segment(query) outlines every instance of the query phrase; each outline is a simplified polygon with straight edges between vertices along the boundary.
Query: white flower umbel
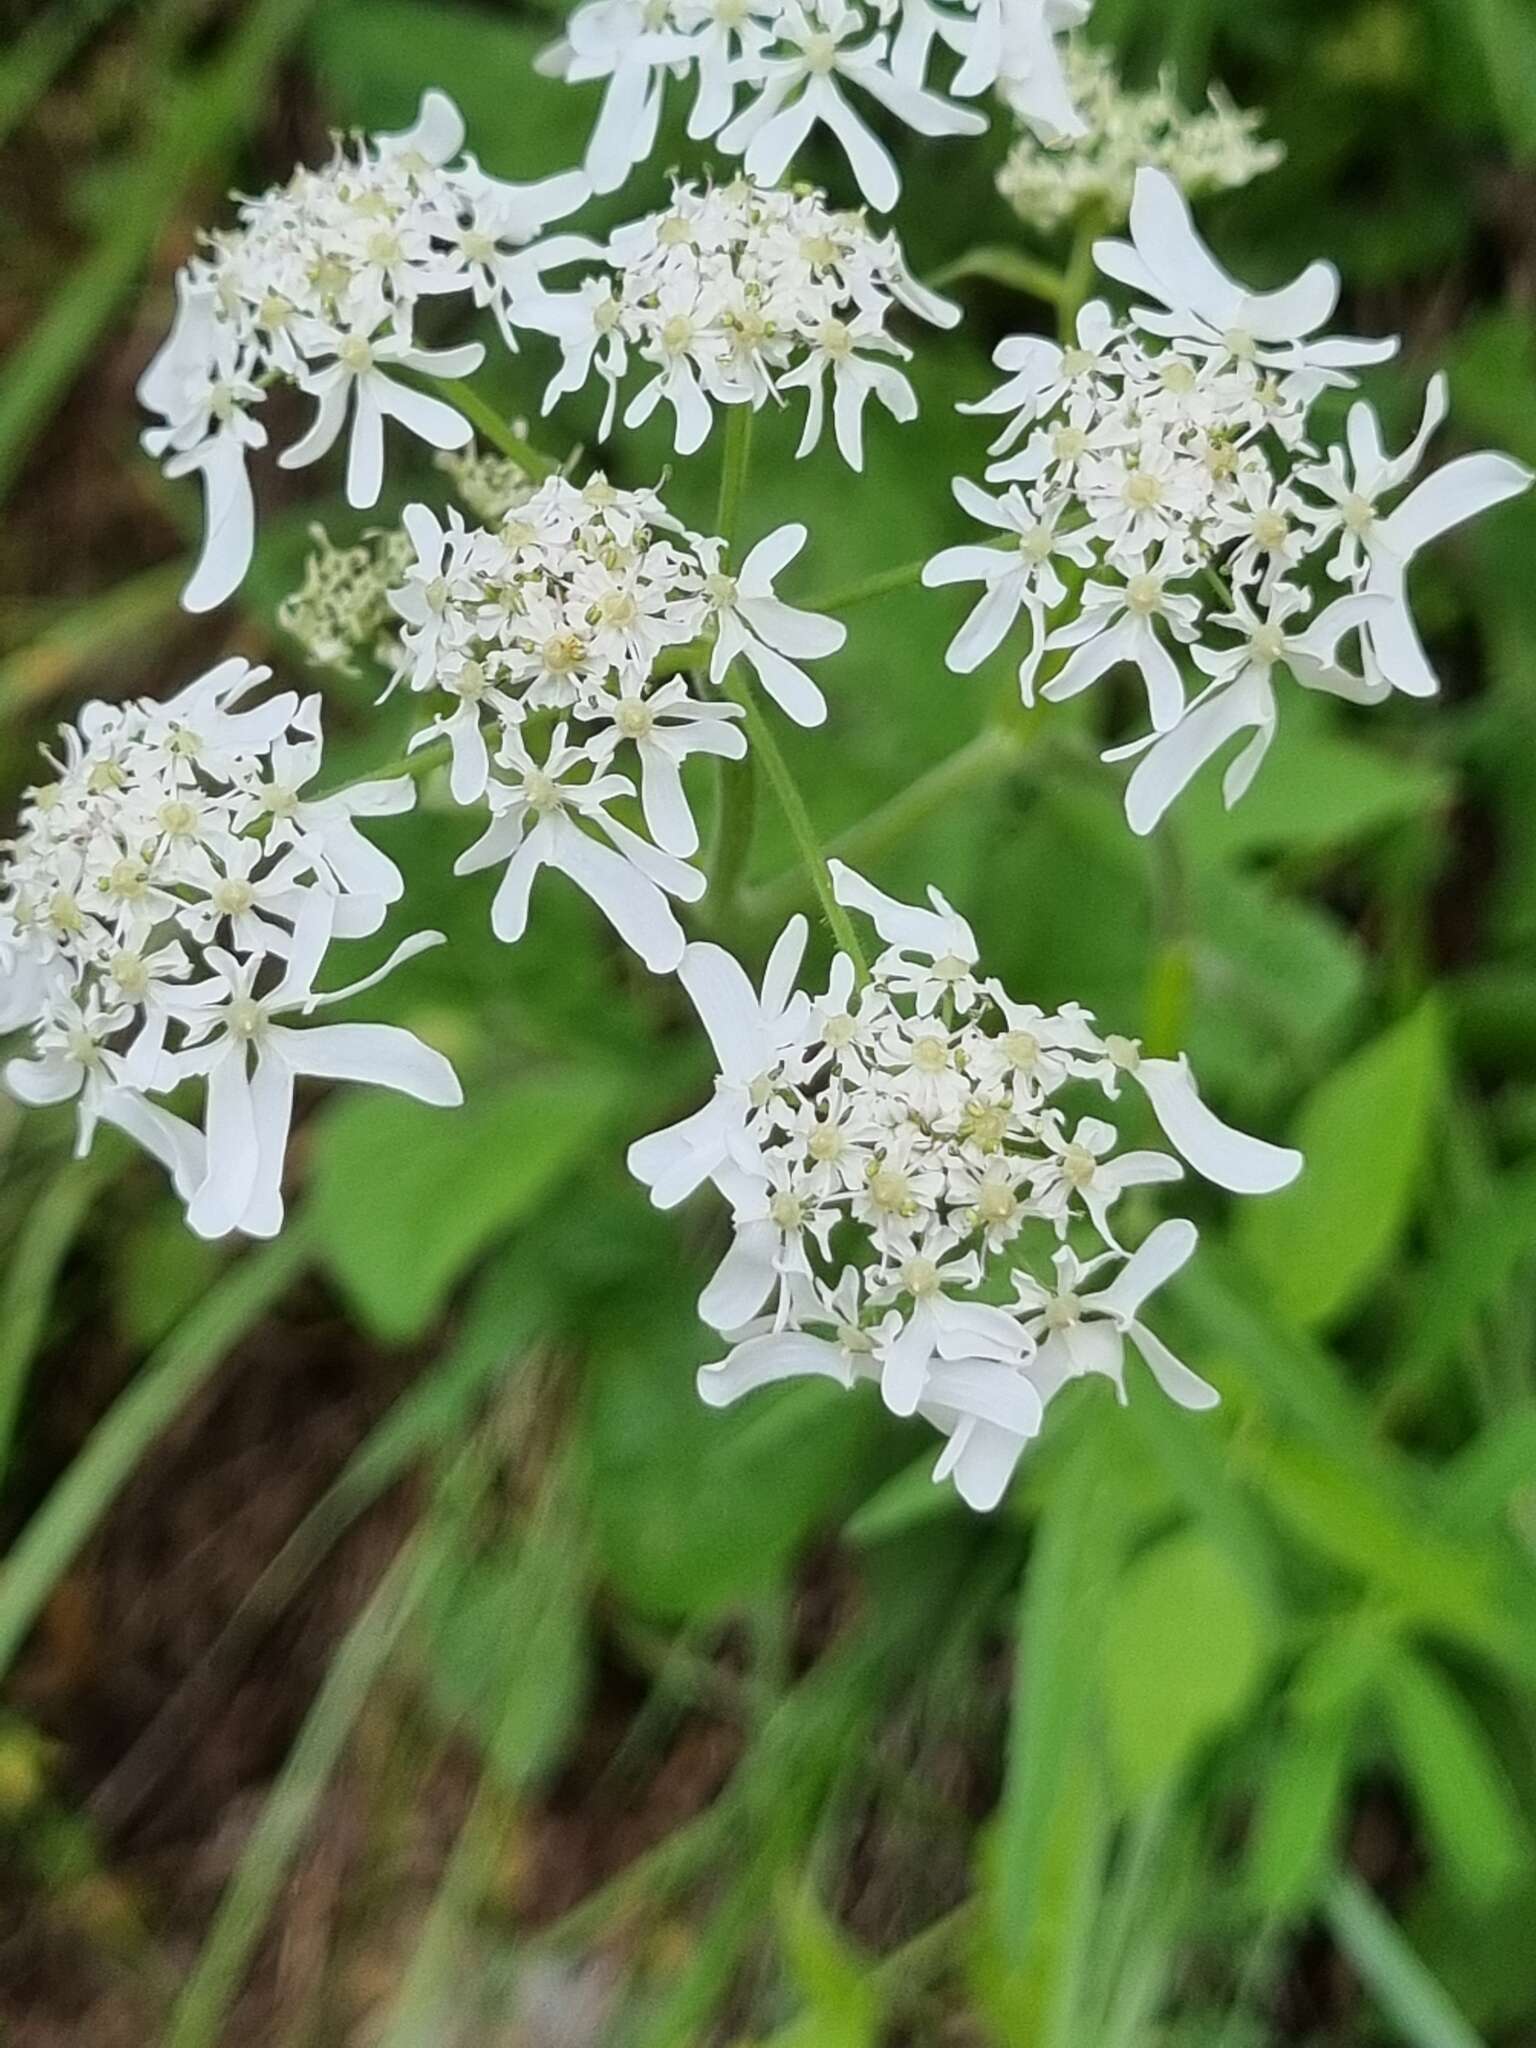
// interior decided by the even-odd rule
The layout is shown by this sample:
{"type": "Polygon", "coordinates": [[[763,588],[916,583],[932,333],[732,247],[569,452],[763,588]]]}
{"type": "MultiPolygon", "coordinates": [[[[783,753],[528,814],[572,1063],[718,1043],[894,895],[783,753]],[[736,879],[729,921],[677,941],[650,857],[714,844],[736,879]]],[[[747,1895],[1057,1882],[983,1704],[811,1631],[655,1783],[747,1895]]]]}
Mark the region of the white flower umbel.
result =
{"type": "Polygon", "coordinates": [[[844,627],[780,600],[774,582],[806,542],[805,528],[788,525],[756,544],[732,576],[721,541],[684,530],[653,492],[616,490],[599,475],[581,489],[562,477],[546,481],[491,532],[413,505],[405,515],[412,556],[392,600],[400,621],[398,677],[441,707],[413,743],[450,742],[450,791],[459,804],[489,804],[492,822],[459,871],[510,863],[494,914],[498,935],[513,940],[525,929],[529,889],[540,866],[557,867],[593,897],[621,934],[657,972],[676,968],[685,939],[666,898],[696,900],[705,883],[689,862],[700,842],[683,783],[682,766],[695,753],[737,759],[746,751],[737,704],[697,695],[666,658],[691,647],[690,665],[721,681],[733,660],[745,660],[787,714],[807,725],[826,717],[823,695],[799,663],[842,646],[844,627]],[[637,794],[649,843],[609,808],[637,794]]]}
{"type": "Polygon", "coordinates": [[[917,284],[907,270],[894,235],[876,235],[860,214],[834,211],[817,192],[773,190],[738,182],[724,186],[675,184],[671,208],[615,231],[605,253],[611,274],[528,304],[524,322],[543,327],[560,342],[564,362],[546,391],[545,408],[584,386],[594,371],[609,387],[601,434],[609,433],[622,382],[639,379],[623,415],[626,426],[639,426],[662,404],[673,412],[675,449],[692,454],[708,439],[718,406],[762,404],[804,388],[807,408],[801,455],[821,439],[829,385],[836,444],[850,467],[861,468],[863,407],[871,396],[900,420],[916,416],[916,397],[897,364],[912,352],[885,324],[899,307],[944,327],[958,319],[958,310],[917,284]]]}
{"type": "Polygon", "coordinates": [[[1300,1155],[1229,1129],[1202,1103],[1185,1060],[1146,1059],[1133,1041],[1099,1034],[1091,1014],[1075,1005],[1054,1013],[1016,1003],[981,971],[970,926],[934,891],[928,907],[902,904],[833,862],[837,899],[871,918],[885,945],[862,989],[846,956],[835,959],[828,992],[814,1004],[794,990],[807,932],[797,918],[776,947],[759,996],[735,960],[713,944],[690,945],[679,970],[713,1044],[720,1072],[711,1102],[681,1123],[632,1146],[629,1166],[664,1208],[710,1181],[733,1209],[733,1242],[700,1301],[700,1314],[730,1340],[727,1357],[699,1373],[702,1398],[721,1406],[760,1386],[801,1376],[874,1381],[895,1414],[921,1414],[950,1439],[936,1469],[977,1509],[995,1507],[1050,1401],[1068,1379],[1101,1374],[1121,1393],[1127,1342],[1171,1398],[1188,1407],[1210,1406],[1216,1393],[1171,1354],[1141,1319],[1146,1299],[1193,1255],[1197,1234],[1187,1221],[1163,1222],[1128,1252],[1115,1213],[1127,1190],[1180,1177],[1179,1161],[1161,1150],[1120,1150],[1114,1125],[1067,1109],[1062,1094],[1094,1088],[1112,1102],[1127,1079],[1139,1086],[1175,1152],[1218,1185],[1250,1194],[1281,1188],[1300,1171],[1300,1155]]]}
{"type": "Polygon", "coordinates": [[[1082,133],[1074,138],[1044,139],[1026,123],[997,177],[998,188],[1030,230],[1037,234],[1088,216],[1112,226],[1128,218],[1137,171],[1150,165],[1165,171],[1190,198],[1235,189],[1278,164],[1284,155],[1281,145],[1256,139],[1261,116],[1237,109],[1218,87],[1212,87],[1207,107],[1192,113],[1181,103],[1172,74],[1166,71],[1152,91],[1135,91],[1122,85],[1113,55],[1084,41],[1074,39],[1067,47],[1065,69],[1068,91],[1081,119],[1082,133]]]}
{"type": "Polygon", "coordinates": [[[97,1122],[115,1123],[165,1165],[199,1233],[272,1235],[282,1224],[281,1175],[297,1075],[372,1081],[442,1105],[460,1101],[458,1083],[444,1058],[398,1027],[348,1023],[308,1027],[306,1017],[369,984],[441,935],[425,932],[399,946],[384,969],[354,987],[317,993],[314,983],[333,941],[375,933],[403,889],[398,869],[358,830],[358,821],[410,809],[415,791],[406,778],[362,784],[325,796],[309,792],[322,758],[319,700],[286,692],[252,700],[269,672],[231,658],[166,702],[90,703],[63,733],[54,777],[26,794],[18,835],[0,864],[0,1028],[31,1032],[31,1052],[6,1064],[5,1086],[27,1104],[76,1102],[80,1152],[88,1151],[97,1122]],[[201,1128],[157,1099],[200,1080],[206,1085],[201,1128]]]}
{"type": "Polygon", "coordinates": [[[593,252],[593,245],[572,235],[536,240],[548,224],[570,213],[588,195],[587,179],[577,172],[520,187],[488,177],[463,150],[463,121],[445,94],[428,92],[414,127],[402,134],[339,141],[329,164],[297,170],[286,185],[240,202],[238,227],[215,234],[179,274],[173,330],[139,381],[140,402],[160,420],[143,438],[169,475],[200,474],[205,494],[204,549],[182,600],[194,612],[219,604],[238,587],[248,568],[254,540],[254,503],[246,459],[268,441],[260,413],[271,384],[292,382],[316,401],[310,428],[278,457],[284,467],[300,467],[317,460],[347,433],[347,500],[360,509],[376,504],[383,482],[385,422],[389,418],[438,449],[462,449],[472,432],[457,409],[413,382],[415,376],[458,378],[478,368],[485,351],[479,342],[446,349],[426,348],[416,332],[420,304],[445,298],[491,309],[510,344],[524,298],[540,289],[542,269],[593,252]]]}
{"type": "Polygon", "coordinates": [[[1125,324],[1100,300],[1085,307],[1071,348],[1032,335],[1009,338],[995,353],[1005,381],[968,410],[1003,419],[987,479],[1008,488],[1000,499],[957,479],[960,504],[1002,539],[947,549],[926,565],[925,584],[980,583],[983,594],[948,650],[949,668],[967,674],[1023,626],[1019,681],[1024,700],[1069,698],[1127,664],[1140,672],[1148,697],[1150,733],[1110,750],[1106,759],[1140,758],[1126,790],[1129,823],[1146,834],[1207,762],[1247,735],[1222,785],[1229,805],[1250,786],[1277,729],[1276,677],[1361,703],[1380,702],[1394,689],[1425,697],[1438,687],[1408,609],[1407,568],[1427,543],[1530,485],[1531,473],[1506,455],[1462,456],[1403,495],[1445,410],[1444,379],[1434,379],[1420,432],[1401,457],[1387,457],[1374,412],[1361,401],[1350,411],[1346,446],[1315,459],[1313,407],[1323,389],[1354,384],[1353,369],[1388,356],[1397,345],[1332,338],[1322,331],[1338,295],[1337,273],[1320,263],[1283,291],[1254,295],[1226,277],[1196,237],[1183,197],[1163,172],[1141,172],[1131,215],[1133,242],[1099,244],[1103,267],[1160,305],[1136,307],[1125,324]],[[1185,685],[1190,664],[1208,680],[1192,694],[1185,685]]]}
{"type": "Polygon", "coordinates": [[[687,132],[743,159],[747,175],[769,185],[779,180],[817,128],[825,128],[842,151],[866,201],[882,213],[894,207],[901,188],[896,164],[859,109],[871,103],[926,137],[981,133],[987,124],[983,114],[956,101],[997,87],[1016,113],[1049,139],[1081,133],[1063,64],[1061,37],[1086,18],[1091,0],[582,0],[540,66],[574,84],[604,81],[604,96],[586,154],[586,169],[597,192],[613,191],[654,148],[667,79],[693,77],[694,93],[687,132]],[[949,78],[941,82],[934,58],[940,52],[949,78]]]}

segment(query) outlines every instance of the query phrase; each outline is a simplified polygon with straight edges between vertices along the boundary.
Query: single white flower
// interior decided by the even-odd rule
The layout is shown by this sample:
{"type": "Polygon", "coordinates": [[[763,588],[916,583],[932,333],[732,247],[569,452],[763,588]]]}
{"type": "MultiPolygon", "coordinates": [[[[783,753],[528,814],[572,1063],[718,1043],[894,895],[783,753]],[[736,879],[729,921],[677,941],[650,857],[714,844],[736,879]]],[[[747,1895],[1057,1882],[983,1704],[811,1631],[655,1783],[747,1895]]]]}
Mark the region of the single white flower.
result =
{"type": "Polygon", "coordinates": [[[742,657],[751,666],[766,691],[793,722],[809,728],[824,723],[828,711],[823,693],[794,658],[813,659],[835,653],[845,644],[847,633],[841,622],[785,603],[775,595],[774,580],[802,551],[809,535],[804,524],[792,521],[753,545],[735,576],[714,569],[706,577],[705,592],[716,627],[716,639],[710,662],[710,680],[720,688],[732,663],[742,657]]]}

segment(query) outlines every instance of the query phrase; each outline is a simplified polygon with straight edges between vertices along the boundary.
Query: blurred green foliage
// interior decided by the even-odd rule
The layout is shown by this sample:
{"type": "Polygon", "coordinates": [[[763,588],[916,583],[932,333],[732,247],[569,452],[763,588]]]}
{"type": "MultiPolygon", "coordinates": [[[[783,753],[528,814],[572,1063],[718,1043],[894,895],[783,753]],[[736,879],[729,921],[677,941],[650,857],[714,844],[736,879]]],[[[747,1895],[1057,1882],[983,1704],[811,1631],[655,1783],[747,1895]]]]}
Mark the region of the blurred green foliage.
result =
{"type": "MultiPolygon", "coordinates": [[[[633,970],[583,903],[546,877],[528,940],[511,954],[489,936],[487,887],[450,881],[460,822],[431,806],[392,831],[416,921],[450,934],[374,1002],[454,1053],[470,1106],[451,1120],[384,1096],[321,1101],[308,1124],[291,1238],[225,1266],[182,1241],[142,1167],[66,1165],[61,1124],[6,1121],[0,1411],[20,1418],[20,1471],[35,1498],[23,1398],[33,1361],[95,1321],[145,1360],[23,1528],[0,1589],[0,1644],[8,1659],[143,1454],[304,1266],[319,1272],[370,1340],[417,1347],[417,1378],[292,1539],[232,1632],[248,1647],[350,1522],[405,1474],[418,1476],[421,1527],[345,1637],[191,1973],[145,1978],[158,2040],[209,2048],[223,2030],[331,1775],[377,1690],[414,1686],[432,1727],[475,1757],[479,1786],[383,2023],[390,2044],[498,2040],[530,1972],[599,1949],[617,1974],[598,2035],[607,2048],[857,2048],[970,2040],[1029,2048],[1233,2048],[1296,2037],[1441,2048],[1536,2039],[1536,505],[1526,500],[1437,552],[1415,589],[1449,685],[1444,702],[1358,713],[1292,692],[1271,763],[1235,816],[1202,789],[1180,819],[1186,928],[1170,943],[1156,858],[1124,831],[1116,788],[1069,711],[1037,717],[1005,772],[879,846],[878,879],[898,892],[940,877],[1010,987],[1155,1036],[1171,1005],[1210,1093],[1234,1119],[1295,1136],[1309,1173],[1235,1226],[1209,1212],[1207,1253],[1175,1292],[1172,1334],[1224,1395],[1211,1417],[1074,1389],[1000,1515],[982,1526],[927,1481],[931,1452],[871,1403],[806,1388],[720,1416],[696,1404],[691,1374],[710,1351],[692,1308],[721,1226],[706,1204],[661,1219],[623,1175],[624,1145],[696,1099],[707,1064],[673,992],[633,970]],[[564,1917],[530,1932],[497,1889],[501,1855],[551,1785],[619,1811],[690,1715],[732,1731],[724,1788],[564,1917]],[[615,1659],[641,1694],[618,1756],[592,1784],[581,1735],[615,1659]],[[1349,1960],[1354,1990],[1311,1986],[1305,1958],[1321,1937],[1349,1960]],[[55,1296],[57,1273],[88,1232],[94,1291],[55,1296]]],[[[1190,96],[1218,77],[1287,145],[1283,168],[1205,215],[1233,269],[1267,283],[1323,252],[1344,267],[1360,332],[1402,326],[1410,346],[1373,392],[1402,421],[1433,365],[1452,370],[1452,435],[1536,458],[1536,10],[1513,0],[1098,0],[1094,30],[1138,77],[1171,65],[1190,96]]],[[[451,91],[490,170],[531,177],[579,155],[592,99],[531,72],[550,19],[453,0],[322,0],[236,9],[212,58],[142,9],[167,89],[115,179],[101,232],[0,376],[0,476],[46,439],[61,392],[120,314],[161,222],[207,205],[206,165],[245,163],[254,80],[282,47],[337,124],[400,125],[428,83],[451,91]]],[[[793,459],[789,422],[764,419],[746,514],[750,537],[794,516],[812,529],[798,594],[838,589],[961,537],[942,480],[978,465],[984,434],[952,406],[984,389],[992,343],[1039,314],[995,275],[961,284],[968,321],[918,352],[919,422],[874,422],[867,478],[793,459]]],[[[1004,662],[962,682],[942,669],[956,603],[911,590],[853,610],[848,648],[825,667],[833,734],[786,736],[795,772],[829,843],[975,737],[1011,682],[1004,662]]],[[[168,634],[173,585],[161,568],[8,629],[0,717],[14,787],[59,690],[90,689],[122,629],[168,634]]],[[[982,247],[1038,255],[992,189],[1002,122],[972,150],[906,139],[901,233],[920,272],[982,247]]],[[[328,684],[360,767],[394,751],[400,724],[367,682],[328,684]]],[[[21,129],[70,50],[38,31],[19,47],[0,117],[21,129]]],[[[260,633],[293,569],[299,530],[272,525],[245,601],[260,633]]],[[[790,844],[765,809],[751,877],[776,910],[798,899],[790,844]]],[[[716,481],[708,455],[671,477],[679,516],[706,524],[716,481]]],[[[532,413],[548,364],[534,350],[499,374],[508,413],[532,413]]],[[[653,481],[670,451],[650,432],[615,453],[625,481],[653,481]]],[[[42,1887],[40,1805],[1,1810],[42,1887]]],[[[545,447],[591,439],[596,417],[578,402],[539,431],[545,447]]],[[[656,168],[593,212],[597,225],[654,202],[656,168]]],[[[691,160],[676,125],[653,164],[691,160]]],[[[127,402],[109,431],[132,463],[127,402]]]]}

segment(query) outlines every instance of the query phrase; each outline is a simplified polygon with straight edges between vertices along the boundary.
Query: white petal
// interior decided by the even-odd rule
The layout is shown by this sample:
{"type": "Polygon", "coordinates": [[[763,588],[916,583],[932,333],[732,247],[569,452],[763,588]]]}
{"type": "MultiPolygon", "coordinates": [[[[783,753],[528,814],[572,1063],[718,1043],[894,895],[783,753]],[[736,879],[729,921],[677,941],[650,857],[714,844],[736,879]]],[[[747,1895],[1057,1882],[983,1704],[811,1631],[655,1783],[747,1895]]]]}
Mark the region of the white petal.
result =
{"type": "Polygon", "coordinates": [[[447,1058],[401,1027],[374,1023],[340,1023],[309,1026],[301,1030],[275,1025],[269,1027],[272,1041],[295,1072],[318,1078],[356,1081],[387,1087],[434,1106],[455,1107],[463,1103],[462,1089],[447,1058]]]}
{"type": "Polygon", "coordinates": [[[1154,1375],[1162,1391],[1180,1407],[1197,1412],[1211,1409],[1220,1404],[1220,1395],[1212,1385],[1178,1359],[1156,1335],[1139,1322],[1133,1321],[1128,1330],[1129,1339],[1154,1375]]]}
{"type": "Polygon", "coordinates": [[[700,1398],[710,1407],[721,1408],[762,1387],[804,1377],[828,1378],[845,1387],[852,1384],[851,1369],[837,1345],[798,1333],[786,1332],[753,1337],[736,1346],[722,1362],[701,1368],[695,1381],[700,1398]]]}
{"type": "Polygon", "coordinates": [[[760,1312],[775,1283],[774,1255],[779,1234],[770,1222],[762,1221],[738,1226],[733,1242],[698,1300],[699,1318],[724,1334],[741,1329],[760,1312]]]}
{"type": "Polygon", "coordinates": [[[1224,1124],[1201,1100],[1187,1060],[1141,1059],[1133,1074],[1146,1093],[1165,1135],[1184,1159],[1207,1179],[1233,1193],[1258,1194],[1276,1191],[1294,1181],[1304,1165],[1301,1153],[1241,1133],[1224,1124]]]}

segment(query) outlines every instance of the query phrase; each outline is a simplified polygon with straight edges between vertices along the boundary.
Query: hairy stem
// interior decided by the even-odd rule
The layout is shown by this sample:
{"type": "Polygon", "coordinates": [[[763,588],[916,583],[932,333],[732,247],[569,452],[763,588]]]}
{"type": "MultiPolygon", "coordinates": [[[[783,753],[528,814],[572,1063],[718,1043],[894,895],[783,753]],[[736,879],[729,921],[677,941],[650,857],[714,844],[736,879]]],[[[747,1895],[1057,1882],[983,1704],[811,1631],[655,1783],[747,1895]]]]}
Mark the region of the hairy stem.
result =
{"type": "Polygon", "coordinates": [[[496,409],[465,380],[428,378],[423,380],[434,385],[441,395],[467,418],[480,436],[536,480],[542,481],[559,473],[562,465],[533,447],[513,431],[496,409]]]}
{"type": "Polygon", "coordinates": [[[786,819],[821,912],[836,943],[850,958],[861,983],[869,978],[867,963],[848,913],[836,899],[828,866],[807,807],[769,724],[759,708],[738,664],[725,676],[724,691],[743,707],[749,746],[770,783],[786,819]]]}
{"type": "Polygon", "coordinates": [[[751,455],[753,414],[750,404],[739,404],[726,409],[719,493],[715,531],[726,543],[734,559],[740,552],[739,525],[751,455]]]}
{"type": "MultiPolygon", "coordinates": [[[[828,852],[856,866],[894,844],[957,799],[1005,776],[1024,759],[1026,742],[1018,728],[989,727],[834,840],[828,852]]],[[[798,870],[778,876],[749,894],[748,907],[761,920],[787,915],[804,901],[807,878],[798,870]]]]}

